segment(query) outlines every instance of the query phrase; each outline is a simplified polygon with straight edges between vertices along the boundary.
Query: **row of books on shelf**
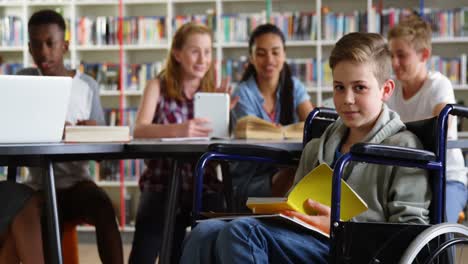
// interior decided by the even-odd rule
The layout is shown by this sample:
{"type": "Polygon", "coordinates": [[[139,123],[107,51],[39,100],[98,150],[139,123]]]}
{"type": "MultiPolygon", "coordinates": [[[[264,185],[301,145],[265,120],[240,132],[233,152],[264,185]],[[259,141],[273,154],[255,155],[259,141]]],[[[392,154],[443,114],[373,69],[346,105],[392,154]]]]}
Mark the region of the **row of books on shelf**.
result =
{"type": "MultiPolygon", "coordinates": [[[[432,30],[432,38],[444,38],[463,37],[468,36],[468,7],[459,7],[461,8],[447,9],[437,9],[425,8],[423,11],[423,16],[426,21],[430,23],[432,30]]],[[[389,30],[405,17],[414,12],[408,9],[389,8],[382,11],[380,20],[376,22],[380,23],[380,31],[385,37],[389,30]]]]}
{"type": "MultiPolygon", "coordinates": [[[[104,160],[99,162],[94,161],[90,161],[90,174],[94,179],[97,182],[103,181],[108,182],[116,182],[120,181],[120,160],[104,160]]],[[[143,160],[139,159],[132,160],[123,160],[124,172],[124,181],[137,182],[143,171],[145,165],[143,160]]]]}
{"type": "MultiPolygon", "coordinates": [[[[386,36],[389,30],[407,16],[415,13],[414,10],[406,8],[392,8],[384,9],[380,11],[374,7],[369,10],[369,14],[365,11],[335,12],[331,12],[326,8],[322,9],[322,39],[327,40],[336,40],[345,34],[357,31],[361,31],[378,32],[386,36]]],[[[462,7],[451,9],[439,9],[425,8],[423,11],[423,18],[432,25],[432,38],[451,38],[468,36],[468,7],[462,7]]],[[[314,18],[312,21],[316,21],[314,18]]]]}
{"type": "MultiPolygon", "coordinates": [[[[368,21],[368,16],[367,11],[358,11],[356,10],[348,12],[330,12],[324,9],[322,13],[321,22],[321,39],[328,40],[336,40],[340,38],[344,35],[351,32],[364,32],[368,31],[375,32],[379,32],[375,29],[371,29],[367,27],[371,25],[368,21]]],[[[376,21],[380,20],[380,16],[376,13],[374,8],[371,15],[376,21]]],[[[314,23],[317,19],[313,19],[314,23]]],[[[315,31],[316,25],[313,30],[315,31]]],[[[377,25],[376,28],[380,28],[377,25]]],[[[314,33],[313,36],[317,36],[314,33]]]]}
{"type": "MultiPolygon", "coordinates": [[[[323,60],[321,65],[318,65],[317,60],[313,58],[292,58],[287,60],[293,76],[295,76],[304,83],[315,85],[320,74],[323,83],[329,85],[332,81],[331,70],[328,65],[328,60],[323,60]]],[[[146,85],[147,81],[156,78],[157,74],[163,69],[164,62],[153,62],[155,63],[132,64],[127,65],[124,80],[125,91],[142,91],[146,85]]],[[[92,76],[98,83],[101,91],[119,91],[119,64],[111,63],[81,63],[80,70],[92,76]]],[[[445,75],[451,80],[453,84],[460,84],[464,83],[461,78],[462,63],[466,61],[466,54],[456,57],[450,57],[432,56],[427,65],[429,69],[439,71],[445,75]]],[[[226,59],[222,60],[222,76],[229,76],[233,82],[239,82],[246,67],[248,60],[246,56],[242,56],[238,59],[226,59]]],[[[14,72],[21,66],[15,63],[13,69],[8,70],[9,66],[0,66],[0,74],[4,67],[6,72],[14,72]]]]}
{"type": "Polygon", "coordinates": [[[121,125],[130,127],[130,133],[132,133],[136,118],[137,110],[137,108],[126,108],[122,110],[124,111],[120,111],[120,109],[114,108],[106,108],[108,109],[104,109],[104,115],[106,122],[107,126],[116,126],[121,125]],[[120,123],[122,120],[122,124],[120,123]],[[123,117],[122,115],[123,112],[123,117]]]}
{"type": "MultiPolygon", "coordinates": [[[[212,29],[213,32],[216,32],[217,28],[216,23],[216,15],[213,9],[208,9],[205,14],[200,14],[180,15],[176,15],[173,20],[173,25],[174,29],[177,29],[183,25],[189,22],[193,22],[206,25],[207,26],[212,29]]],[[[216,35],[214,35],[214,36],[216,40],[216,35]]]]}
{"type": "MultiPolygon", "coordinates": [[[[82,62],[80,65],[80,70],[93,77],[98,83],[101,91],[115,91],[120,90],[119,83],[120,76],[119,72],[120,64],[116,63],[92,63],[82,62]]],[[[165,61],[158,61],[158,62],[135,64],[126,64],[125,70],[124,83],[125,90],[134,91],[143,90],[148,80],[154,79],[162,69],[165,61]]]]}
{"type": "MultiPolygon", "coordinates": [[[[129,16],[123,18],[122,33],[124,44],[146,45],[155,44],[167,43],[166,21],[166,17],[162,16],[129,16]]],[[[77,43],[80,45],[118,45],[118,16],[99,16],[97,17],[80,17],[77,22],[77,43]]],[[[206,25],[215,30],[216,26],[215,17],[213,14],[203,14],[199,15],[177,15],[173,20],[173,25],[175,29],[188,22],[192,21],[206,25]]]]}
{"type": "Polygon", "coordinates": [[[14,16],[7,16],[0,18],[0,46],[18,46],[22,45],[23,41],[23,34],[22,36],[23,28],[23,24],[20,17],[14,16]]]}
{"type": "Polygon", "coordinates": [[[249,36],[251,33],[257,26],[266,22],[266,15],[263,13],[251,13],[249,14],[231,14],[223,15],[221,19],[221,26],[223,38],[224,42],[243,42],[248,41],[249,36]]]}
{"type": "Polygon", "coordinates": [[[81,17],[77,20],[76,24],[77,32],[77,41],[78,45],[118,45],[118,28],[119,18],[116,16],[99,16],[97,17],[81,17]]]}
{"type": "MultiPolygon", "coordinates": [[[[322,10],[322,39],[329,40],[337,40],[343,35],[350,32],[361,31],[379,32],[386,36],[389,29],[398,23],[403,18],[413,13],[413,10],[405,8],[390,8],[379,11],[374,7],[367,11],[332,12],[326,6],[322,10]]],[[[462,7],[451,9],[438,9],[424,8],[424,17],[431,25],[433,29],[433,37],[459,37],[468,35],[468,7],[462,7]]],[[[289,40],[317,40],[317,15],[313,12],[273,12],[269,22],[278,26],[289,40]]],[[[129,20],[126,33],[124,25],[124,39],[127,44],[151,43],[166,38],[164,17],[125,17],[124,22],[129,20]],[[158,33],[155,38],[149,38],[145,32],[150,32],[154,31],[158,33]],[[155,28],[151,27],[146,31],[147,24],[157,23],[155,28]]],[[[255,13],[223,14],[221,24],[224,41],[246,41],[249,34],[257,25],[266,22],[266,11],[255,13]]],[[[205,24],[216,31],[216,16],[212,10],[207,10],[207,14],[175,16],[173,24],[176,29],[183,24],[192,21],[205,24]]]]}
{"type": "MultiPolygon", "coordinates": [[[[288,40],[310,40],[315,39],[316,29],[316,16],[310,12],[292,12],[278,13],[276,12],[271,15],[269,22],[278,26],[282,31],[288,40]]],[[[223,39],[226,42],[239,42],[248,41],[248,37],[253,30],[259,25],[267,22],[266,12],[265,11],[257,13],[225,14],[222,15],[221,24],[223,39]]]]}
{"type": "Polygon", "coordinates": [[[468,36],[468,7],[461,7],[463,8],[447,9],[432,9],[428,8],[424,9],[424,16],[426,20],[430,22],[433,32],[433,37],[449,38],[450,37],[463,37],[468,36]]]}
{"type": "MultiPolygon", "coordinates": [[[[320,70],[318,69],[317,60],[313,58],[307,58],[303,59],[288,59],[287,62],[290,67],[292,75],[296,77],[304,83],[314,85],[317,83],[318,76],[321,75],[324,84],[331,85],[332,81],[332,77],[331,70],[328,64],[328,59],[322,61],[322,65],[320,70]]],[[[448,77],[453,84],[462,84],[461,69],[462,62],[466,62],[466,54],[463,54],[459,57],[451,58],[447,58],[439,56],[432,56],[427,65],[428,69],[434,71],[438,71],[448,77]]],[[[228,76],[235,82],[239,82],[248,62],[246,57],[242,57],[238,59],[225,59],[222,63],[222,70],[223,76],[228,76]]]]}
{"type": "MultiPolygon", "coordinates": [[[[90,173],[94,181],[99,182],[118,182],[120,179],[120,160],[103,160],[99,162],[93,161],[89,161],[90,173]]],[[[125,177],[125,181],[137,182],[140,176],[143,171],[145,166],[144,161],[139,159],[133,160],[123,160],[124,172],[125,177]]],[[[25,182],[29,174],[27,167],[19,167],[17,175],[17,182],[25,182]]],[[[0,178],[4,178],[2,180],[6,178],[7,174],[8,167],[4,166],[0,166],[0,178]]]]}
{"type": "Polygon", "coordinates": [[[139,90],[143,90],[146,85],[147,81],[156,78],[157,74],[163,69],[164,62],[160,60],[159,62],[139,64],[132,64],[127,67],[126,86],[126,90],[135,91],[139,90]]]}
{"type": "MultiPolygon", "coordinates": [[[[292,75],[298,78],[304,83],[316,84],[318,75],[319,74],[324,71],[318,71],[317,60],[312,58],[303,58],[301,59],[288,59],[287,62],[290,67],[292,75]]],[[[240,81],[243,73],[248,63],[247,57],[243,56],[238,59],[226,59],[222,61],[222,75],[230,77],[232,81],[236,82],[240,81]]]]}
{"type": "MultiPolygon", "coordinates": [[[[321,75],[324,84],[331,84],[332,80],[331,71],[328,65],[328,60],[323,60],[320,68],[315,58],[300,58],[298,59],[288,59],[287,61],[290,67],[292,74],[305,83],[313,85],[317,83],[318,76],[321,75]]],[[[132,64],[127,65],[124,80],[125,91],[142,91],[146,85],[147,81],[156,78],[157,74],[163,69],[164,62],[153,62],[155,63],[132,64]]],[[[113,63],[81,63],[79,69],[83,72],[87,73],[97,81],[101,91],[119,91],[119,64],[113,63]]],[[[435,55],[429,60],[427,66],[430,70],[439,71],[450,79],[453,84],[459,84],[468,83],[468,80],[462,81],[462,63],[466,63],[466,54],[463,54],[458,57],[443,57],[435,55]]],[[[222,75],[230,77],[233,82],[239,82],[248,63],[247,57],[242,56],[238,59],[226,59],[222,60],[222,75]]],[[[24,66],[20,63],[4,63],[0,65],[0,74],[14,74],[24,66]]]]}
{"type": "MultiPolygon", "coordinates": [[[[123,44],[136,44],[140,45],[160,43],[166,41],[167,37],[166,33],[165,18],[160,16],[137,16],[139,17],[133,16],[129,17],[123,17],[123,44]]],[[[77,22],[77,43],[80,45],[118,45],[118,16],[99,16],[97,17],[80,17],[77,22]]]]}
{"type": "Polygon", "coordinates": [[[0,75],[13,75],[17,72],[23,68],[23,64],[21,63],[0,63],[0,75]]]}
{"type": "MultiPolygon", "coordinates": [[[[288,40],[317,40],[317,35],[318,17],[315,12],[274,12],[270,17],[269,22],[279,27],[288,40]]],[[[321,39],[334,40],[338,39],[343,35],[349,32],[362,31],[367,31],[367,12],[363,11],[339,12],[331,12],[326,8],[322,8],[322,32],[321,39]]],[[[267,22],[266,13],[261,11],[260,13],[230,14],[222,16],[221,27],[223,31],[223,40],[226,42],[238,42],[247,41],[250,34],[257,25],[267,22]]],[[[374,9],[371,17],[380,18],[374,9]]]]}
{"type": "MultiPolygon", "coordinates": [[[[332,11],[325,7],[321,9],[322,40],[336,40],[348,32],[362,31],[379,32],[386,36],[389,29],[395,25],[403,18],[414,12],[409,9],[390,8],[379,11],[375,7],[370,9],[369,12],[356,10],[344,12],[332,11]]],[[[123,18],[123,44],[150,44],[167,43],[166,16],[128,16],[123,18]]],[[[77,44],[82,45],[118,45],[118,16],[103,16],[89,17],[79,17],[76,23],[77,33],[77,44]]],[[[424,9],[424,17],[431,25],[433,29],[433,37],[459,37],[468,35],[468,7],[450,9],[434,9],[428,8],[424,9]]],[[[269,22],[278,26],[283,32],[288,40],[317,40],[317,12],[273,12],[269,22]]],[[[266,11],[254,13],[222,14],[221,19],[222,34],[224,42],[240,42],[247,41],[250,33],[258,25],[266,22],[266,11]]],[[[23,23],[19,16],[5,16],[0,19],[0,46],[19,46],[23,44],[23,23]]],[[[176,15],[173,20],[173,25],[175,29],[190,21],[206,24],[216,32],[216,16],[214,10],[210,9],[205,14],[183,15],[176,15]]],[[[70,22],[67,18],[67,27],[70,22]]],[[[69,36],[69,29],[66,34],[69,36]]]]}
{"type": "Polygon", "coordinates": [[[464,54],[459,57],[455,58],[445,58],[438,56],[432,56],[428,63],[428,68],[431,70],[440,72],[448,78],[452,83],[456,85],[461,84],[461,65],[462,61],[466,61],[466,55],[464,54]]]}

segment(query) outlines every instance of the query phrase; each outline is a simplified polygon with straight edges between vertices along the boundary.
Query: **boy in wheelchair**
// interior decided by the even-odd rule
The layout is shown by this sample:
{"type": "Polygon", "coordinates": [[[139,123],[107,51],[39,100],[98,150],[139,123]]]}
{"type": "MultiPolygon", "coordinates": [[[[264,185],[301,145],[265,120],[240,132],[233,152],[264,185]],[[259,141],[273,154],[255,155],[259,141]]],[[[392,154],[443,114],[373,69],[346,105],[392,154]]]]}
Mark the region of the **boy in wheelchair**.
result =
{"type": "MultiPolygon", "coordinates": [[[[311,140],[304,149],[295,176],[295,183],[320,163],[326,163],[333,167],[334,163],[343,153],[347,153],[352,145],[359,142],[365,142],[416,148],[422,148],[421,143],[415,135],[408,131],[396,113],[390,110],[384,103],[392,94],[395,84],[390,78],[391,68],[390,53],[384,39],[380,35],[371,33],[351,33],[340,39],[332,51],[330,61],[333,77],[333,97],[335,106],[340,118],[326,130],[320,138],[311,140]]],[[[329,251],[329,240],[298,228],[282,225],[278,222],[245,217],[228,222],[211,220],[200,223],[190,234],[186,240],[181,263],[327,263],[329,251]]],[[[369,210],[355,218],[356,221],[410,223],[427,223],[431,196],[427,174],[423,169],[356,163],[351,163],[346,169],[344,177],[351,186],[368,204],[369,210]]],[[[315,211],[316,215],[305,215],[295,212],[284,212],[291,216],[296,217],[329,233],[330,229],[330,208],[311,200],[306,200],[304,205],[315,211]]]]}

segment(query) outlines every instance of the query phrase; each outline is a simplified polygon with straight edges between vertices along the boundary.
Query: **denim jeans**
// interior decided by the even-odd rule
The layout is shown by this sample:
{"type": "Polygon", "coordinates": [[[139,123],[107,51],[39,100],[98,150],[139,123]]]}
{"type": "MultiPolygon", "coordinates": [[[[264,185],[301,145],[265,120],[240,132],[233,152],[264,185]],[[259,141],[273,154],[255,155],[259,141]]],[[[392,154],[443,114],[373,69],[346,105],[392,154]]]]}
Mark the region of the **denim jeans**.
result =
{"type": "Polygon", "coordinates": [[[280,263],[327,263],[329,248],[329,244],[328,239],[315,237],[312,232],[304,229],[293,224],[290,225],[272,220],[260,219],[246,217],[227,222],[216,220],[211,220],[201,223],[190,233],[185,242],[181,260],[181,263],[280,263]]]}
{"type": "Polygon", "coordinates": [[[463,183],[456,181],[446,181],[446,209],[447,221],[451,223],[456,223],[458,218],[459,213],[465,208],[467,202],[467,198],[468,194],[467,187],[463,183]]]}

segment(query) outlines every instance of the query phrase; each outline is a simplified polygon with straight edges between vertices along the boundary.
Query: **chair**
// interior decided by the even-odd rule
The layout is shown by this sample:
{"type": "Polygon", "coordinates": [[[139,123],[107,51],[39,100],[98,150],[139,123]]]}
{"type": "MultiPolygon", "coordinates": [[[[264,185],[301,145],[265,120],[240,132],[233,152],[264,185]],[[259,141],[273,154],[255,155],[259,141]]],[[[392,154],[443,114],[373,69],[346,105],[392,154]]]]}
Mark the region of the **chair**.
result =
{"type": "MultiPolygon", "coordinates": [[[[62,244],[61,242],[62,248],[62,259],[64,264],[79,264],[78,240],[76,228],[77,223],[71,222],[66,222],[63,227],[62,244]]],[[[16,181],[17,173],[19,168],[15,166],[8,166],[7,180],[12,181],[16,181]]]]}
{"type": "Polygon", "coordinates": [[[65,222],[63,227],[62,244],[62,251],[63,263],[66,264],[79,264],[78,238],[76,228],[76,224],[71,222],[65,222]]]}
{"type": "MultiPolygon", "coordinates": [[[[405,254],[405,250],[422,251],[418,258],[429,260],[437,256],[450,245],[458,243],[465,243],[468,236],[468,229],[458,226],[454,228],[442,228],[446,233],[439,233],[430,239],[419,239],[427,244],[408,247],[411,242],[422,232],[430,226],[426,225],[377,223],[340,222],[340,183],[346,163],[352,162],[350,161],[421,168],[430,171],[433,197],[430,208],[431,216],[431,224],[439,224],[443,222],[445,209],[445,182],[447,129],[449,114],[468,117],[468,108],[456,105],[447,105],[437,117],[421,121],[407,123],[407,128],[419,137],[425,148],[425,150],[365,143],[354,144],[348,153],[340,157],[336,162],[333,176],[331,222],[331,263],[396,263],[401,255],[410,256],[403,258],[402,263],[410,263],[418,256],[412,252],[405,254]],[[455,242],[453,237],[445,235],[449,233],[457,233],[466,237],[455,242]]],[[[451,263],[453,259],[450,253],[439,259],[443,263],[451,263]]]]}
{"type": "MultiPolygon", "coordinates": [[[[209,151],[201,156],[196,166],[196,171],[194,177],[194,187],[192,213],[192,225],[194,226],[201,210],[202,202],[202,191],[204,170],[208,161],[215,160],[223,162],[228,161],[243,161],[266,162],[281,167],[296,167],[298,163],[298,157],[293,153],[280,149],[268,147],[244,144],[245,145],[223,144],[213,144],[209,146],[209,151]]],[[[304,147],[310,139],[320,137],[327,127],[336,120],[338,116],[335,110],[330,108],[315,108],[308,116],[305,122],[303,140],[304,147]]],[[[232,181],[226,169],[223,169],[224,192],[228,211],[233,211],[232,185],[232,181]]]]}

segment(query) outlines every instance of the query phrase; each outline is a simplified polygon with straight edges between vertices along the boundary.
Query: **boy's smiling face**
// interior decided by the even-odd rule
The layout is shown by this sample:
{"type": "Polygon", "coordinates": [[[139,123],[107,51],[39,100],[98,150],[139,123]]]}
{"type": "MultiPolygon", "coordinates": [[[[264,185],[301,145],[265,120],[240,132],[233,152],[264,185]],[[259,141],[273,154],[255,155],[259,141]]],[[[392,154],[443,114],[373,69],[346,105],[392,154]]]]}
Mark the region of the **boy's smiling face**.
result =
{"type": "Polygon", "coordinates": [[[333,97],[336,110],[346,126],[353,130],[366,134],[372,129],[381,111],[383,102],[387,100],[393,92],[394,84],[392,80],[388,80],[380,85],[374,74],[374,66],[371,62],[363,63],[359,63],[348,61],[344,61],[337,63],[333,70],[333,97]]]}

